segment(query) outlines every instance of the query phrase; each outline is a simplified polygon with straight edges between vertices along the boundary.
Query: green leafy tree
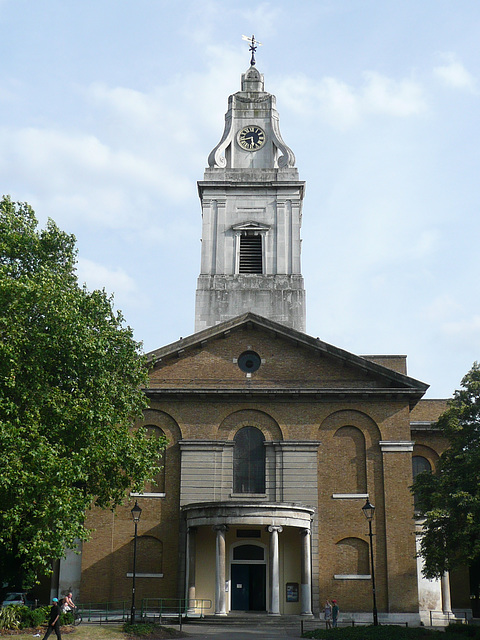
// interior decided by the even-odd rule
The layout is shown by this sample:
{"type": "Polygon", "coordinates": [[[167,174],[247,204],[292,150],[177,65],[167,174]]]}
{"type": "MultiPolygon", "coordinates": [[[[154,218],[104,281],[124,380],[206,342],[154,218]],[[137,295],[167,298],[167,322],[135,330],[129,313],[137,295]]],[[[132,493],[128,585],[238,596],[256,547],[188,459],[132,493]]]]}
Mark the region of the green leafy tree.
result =
{"type": "Polygon", "coordinates": [[[449,441],[450,447],[441,455],[436,473],[425,472],[418,475],[412,488],[417,498],[417,504],[425,517],[424,529],[421,541],[421,553],[424,559],[424,575],[429,578],[439,577],[445,572],[461,566],[473,567],[480,562],[480,367],[478,363],[474,363],[473,367],[462,380],[461,389],[456,391],[447,409],[439,419],[437,425],[449,441]]]}
{"type": "Polygon", "coordinates": [[[44,230],[37,230],[38,223],[30,206],[4,197],[0,202],[0,574],[4,581],[32,584],[40,573],[48,573],[54,560],[63,556],[66,549],[75,547],[76,540],[89,538],[84,523],[85,511],[93,506],[112,509],[124,501],[128,489],[141,490],[145,481],[153,475],[164,440],[149,440],[144,430],[131,429],[135,419],[140,417],[146,401],[141,389],[145,385],[147,373],[146,362],[121,314],[113,310],[111,298],[103,291],[90,292],[77,283],[75,237],[62,232],[51,219],[44,230]]]}

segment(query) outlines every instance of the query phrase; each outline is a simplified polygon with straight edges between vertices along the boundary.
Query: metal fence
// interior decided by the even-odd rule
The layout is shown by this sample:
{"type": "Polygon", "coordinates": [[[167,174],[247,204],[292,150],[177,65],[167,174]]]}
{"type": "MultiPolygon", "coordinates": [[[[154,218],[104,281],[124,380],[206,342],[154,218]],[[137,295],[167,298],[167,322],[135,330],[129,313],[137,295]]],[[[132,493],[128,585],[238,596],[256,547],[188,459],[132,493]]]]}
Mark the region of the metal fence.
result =
{"type": "Polygon", "coordinates": [[[440,611],[430,610],[430,626],[440,626],[446,623],[455,622],[466,624],[468,624],[468,615],[467,611],[452,612],[450,611],[444,612],[440,611]]]}
{"type": "MultiPolygon", "coordinates": [[[[212,600],[198,599],[194,600],[167,598],[146,598],[141,601],[141,606],[137,610],[138,620],[145,619],[162,623],[165,618],[176,624],[176,619],[180,625],[183,617],[204,617],[205,612],[212,609],[212,600]]],[[[129,621],[131,613],[131,600],[127,601],[118,601],[103,603],[94,603],[78,604],[78,610],[84,623],[89,622],[98,624],[109,623],[117,623],[129,621]]]]}
{"type": "MultiPolygon", "coordinates": [[[[325,620],[321,619],[301,619],[300,624],[301,634],[307,631],[326,627],[325,620]]],[[[344,627],[366,626],[373,625],[373,620],[365,620],[363,621],[351,619],[351,620],[342,619],[337,621],[337,628],[344,627]]],[[[403,622],[398,622],[378,623],[382,626],[403,626],[408,627],[409,625],[408,621],[403,622]]]]}
{"type": "Polygon", "coordinates": [[[212,601],[208,599],[183,599],[161,598],[147,598],[142,600],[141,611],[142,616],[149,619],[154,618],[159,618],[160,622],[165,618],[173,618],[178,616],[189,617],[204,617],[205,612],[212,609],[212,601]]]}

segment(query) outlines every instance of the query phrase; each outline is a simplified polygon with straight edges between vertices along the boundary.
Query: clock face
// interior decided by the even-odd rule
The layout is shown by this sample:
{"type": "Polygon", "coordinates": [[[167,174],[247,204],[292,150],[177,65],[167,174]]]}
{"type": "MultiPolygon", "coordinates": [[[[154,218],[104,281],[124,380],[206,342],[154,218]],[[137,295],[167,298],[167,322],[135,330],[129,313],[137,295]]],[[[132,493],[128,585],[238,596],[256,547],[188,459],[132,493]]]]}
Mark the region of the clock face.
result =
{"type": "Polygon", "coordinates": [[[261,148],[264,144],[266,139],[266,135],[264,131],[258,126],[254,125],[250,125],[243,128],[238,134],[238,142],[241,147],[246,150],[251,151],[255,151],[261,148]]]}

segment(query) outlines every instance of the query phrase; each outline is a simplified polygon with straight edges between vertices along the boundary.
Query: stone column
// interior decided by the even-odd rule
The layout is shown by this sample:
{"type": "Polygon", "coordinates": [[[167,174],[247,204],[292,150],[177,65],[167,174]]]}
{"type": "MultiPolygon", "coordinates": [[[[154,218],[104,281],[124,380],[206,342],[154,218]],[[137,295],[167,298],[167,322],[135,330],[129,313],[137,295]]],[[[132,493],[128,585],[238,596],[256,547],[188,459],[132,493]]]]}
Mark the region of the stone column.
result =
{"type": "Polygon", "coordinates": [[[269,615],[280,615],[280,596],[279,573],[279,547],[278,534],[283,531],[283,527],[271,525],[267,527],[270,534],[269,572],[270,582],[270,600],[269,615]]]}
{"type": "Polygon", "coordinates": [[[300,533],[302,537],[301,562],[301,590],[300,594],[301,602],[301,615],[312,615],[311,596],[311,556],[310,537],[311,533],[310,529],[302,529],[300,533]]]}
{"type": "Polygon", "coordinates": [[[225,579],[226,575],[225,566],[225,534],[228,529],[227,525],[215,525],[213,529],[216,533],[216,561],[215,584],[215,615],[226,615],[226,600],[225,579]]]}
{"type": "Polygon", "coordinates": [[[444,614],[451,613],[451,600],[450,591],[449,572],[445,572],[441,578],[441,584],[442,606],[442,610],[444,614]]]}
{"type": "Polygon", "coordinates": [[[187,595],[186,593],[187,601],[187,610],[190,614],[195,612],[196,586],[196,539],[197,527],[189,527],[187,530],[187,595]]]}

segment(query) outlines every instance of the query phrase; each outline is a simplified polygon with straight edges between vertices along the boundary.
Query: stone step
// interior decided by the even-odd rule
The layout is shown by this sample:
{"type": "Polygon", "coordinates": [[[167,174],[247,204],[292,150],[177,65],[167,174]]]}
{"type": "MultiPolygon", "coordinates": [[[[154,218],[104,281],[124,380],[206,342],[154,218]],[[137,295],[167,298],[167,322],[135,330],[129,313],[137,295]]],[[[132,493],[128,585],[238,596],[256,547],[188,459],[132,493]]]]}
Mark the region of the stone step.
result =
{"type": "Polygon", "coordinates": [[[202,625],[225,625],[248,626],[265,626],[263,625],[282,627],[296,627],[300,628],[302,620],[312,620],[312,617],[305,617],[292,615],[288,616],[277,616],[269,615],[264,612],[255,613],[249,612],[236,612],[223,616],[207,615],[202,618],[186,618],[185,622],[189,624],[202,625]]]}

